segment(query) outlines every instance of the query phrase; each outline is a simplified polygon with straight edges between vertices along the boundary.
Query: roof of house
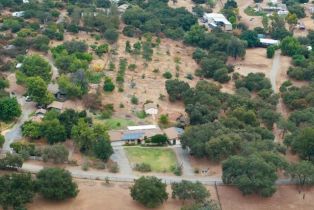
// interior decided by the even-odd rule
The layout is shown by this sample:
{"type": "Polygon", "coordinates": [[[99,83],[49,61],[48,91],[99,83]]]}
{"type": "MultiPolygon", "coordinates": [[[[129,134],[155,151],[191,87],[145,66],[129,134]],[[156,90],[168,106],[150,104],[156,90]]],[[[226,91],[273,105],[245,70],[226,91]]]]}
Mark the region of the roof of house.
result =
{"type": "Polygon", "coordinates": [[[47,109],[52,108],[62,110],[63,108],[63,103],[58,101],[53,101],[50,105],[49,104],[47,108],[49,108],[47,109]]]}
{"type": "Polygon", "coordinates": [[[141,131],[133,132],[127,131],[123,133],[121,140],[132,140],[141,139],[145,136],[145,132],[141,131]]]}
{"type": "Polygon", "coordinates": [[[160,128],[156,125],[141,125],[137,126],[128,126],[127,129],[131,131],[134,130],[141,130],[154,129],[158,129],[160,128]]]}
{"type": "Polygon", "coordinates": [[[144,104],[144,108],[145,110],[152,109],[157,109],[157,105],[153,103],[146,103],[148,104],[144,104]]]}
{"type": "Polygon", "coordinates": [[[204,16],[204,18],[209,19],[211,19],[215,21],[216,22],[221,22],[225,24],[226,25],[231,25],[231,24],[226,18],[223,14],[217,13],[205,13],[204,16]]]}
{"type": "Polygon", "coordinates": [[[185,131],[181,128],[175,127],[171,127],[169,128],[163,130],[163,131],[168,138],[171,139],[175,139],[181,136],[184,132],[185,131]]]}
{"type": "Polygon", "coordinates": [[[151,129],[132,130],[112,130],[108,132],[110,139],[110,141],[124,141],[131,140],[144,139],[144,137],[150,138],[151,137],[158,134],[163,134],[163,133],[159,127],[151,129]]]}
{"type": "Polygon", "coordinates": [[[112,130],[108,131],[108,134],[111,141],[118,141],[122,140],[123,131],[121,130],[112,130]]]}

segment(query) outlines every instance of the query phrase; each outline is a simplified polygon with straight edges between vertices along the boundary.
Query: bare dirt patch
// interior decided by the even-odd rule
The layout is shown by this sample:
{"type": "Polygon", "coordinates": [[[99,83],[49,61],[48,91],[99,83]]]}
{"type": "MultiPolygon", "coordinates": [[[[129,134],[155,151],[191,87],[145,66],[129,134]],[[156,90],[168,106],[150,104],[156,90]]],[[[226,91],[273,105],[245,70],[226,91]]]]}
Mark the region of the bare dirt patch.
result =
{"type": "Polygon", "coordinates": [[[273,196],[269,198],[263,198],[257,195],[243,196],[239,190],[234,187],[224,186],[218,186],[218,191],[222,207],[223,210],[271,210],[313,210],[314,206],[312,199],[314,195],[314,188],[305,191],[305,196],[303,200],[304,193],[299,194],[297,187],[293,185],[288,186],[278,186],[277,192],[273,196]]]}
{"type": "Polygon", "coordinates": [[[253,49],[247,49],[245,58],[243,60],[239,59],[236,60],[232,58],[229,58],[228,63],[229,64],[231,64],[235,66],[235,71],[244,76],[248,75],[250,73],[264,73],[268,78],[269,76],[272,65],[272,59],[270,59],[266,58],[266,48],[255,48],[253,49]]]}
{"type": "Polygon", "coordinates": [[[192,9],[195,5],[192,0],[177,0],[177,3],[174,4],[173,1],[169,1],[168,4],[169,7],[176,8],[184,7],[185,8],[189,11],[192,12],[192,9]]]}
{"type": "Polygon", "coordinates": [[[189,159],[191,165],[194,169],[198,169],[199,171],[198,175],[201,176],[208,176],[217,177],[221,177],[222,173],[221,163],[210,161],[204,158],[202,159],[198,159],[194,157],[190,156],[189,159]]]}
{"type": "MultiPolygon", "coordinates": [[[[184,80],[189,82],[191,86],[195,85],[198,79],[188,80],[184,77],[189,73],[194,74],[194,72],[198,66],[192,58],[192,54],[195,48],[184,46],[183,42],[179,42],[168,39],[162,39],[160,46],[153,49],[154,53],[152,61],[147,62],[140,56],[136,56],[125,53],[125,44],[128,39],[132,45],[138,40],[134,38],[129,38],[121,35],[117,44],[117,56],[113,57],[112,60],[116,66],[116,70],[112,72],[106,70],[106,74],[115,80],[119,63],[119,58],[126,58],[129,64],[135,64],[137,68],[133,71],[127,69],[124,77],[125,81],[123,85],[124,91],[119,93],[116,87],[114,92],[109,94],[105,94],[103,98],[103,103],[113,103],[115,107],[119,107],[120,103],[124,104],[124,108],[117,108],[116,117],[124,117],[127,115],[134,115],[134,112],[142,110],[143,104],[147,101],[151,101],[159,105],[159,113],[169,114],[178,113],[184,113],[184,107],[183,103],[170,103],[168,99],[165,84],[166,79],[161,75],[168,70],[175,79],[177,64],[179,67],[179,79],[184,80]],[[130,100],[133,95],[139,99],[138,105],[131,104],[130,100]],[[131,87],[131,82],[135,83],[135,87],[131,87]],[[163,100],[159,99],[163,96],[163,100]]],[[[151,122],[155,120],[151,118],[147,118],[146,121],[151,122]]]]}

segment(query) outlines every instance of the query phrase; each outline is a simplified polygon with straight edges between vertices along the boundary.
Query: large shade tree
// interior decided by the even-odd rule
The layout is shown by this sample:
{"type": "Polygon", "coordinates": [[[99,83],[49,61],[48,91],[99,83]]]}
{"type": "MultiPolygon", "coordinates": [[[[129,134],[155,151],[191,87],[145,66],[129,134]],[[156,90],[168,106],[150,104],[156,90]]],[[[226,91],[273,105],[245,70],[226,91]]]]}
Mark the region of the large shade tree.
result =
{"type": "Polygon", "coordinates": [[[76,183],[72,181],[72,178],[71,173],[63,169],[57,168],[45,168],[47,169],[42,169],[37,175],[37,185],[39,193],[43,195],[43,197],[44,197],[51,200],[64,200],[70,198],[76,197],[79,191],[76,183]]]}
{"type": "Polygon", "coordinates": [[[134,181],[136,182],[134,184],[130,189],[131,191],[131,197],[145,206],[150,208],[154,208],[160,205],[165,201],[168,199],[168,194],[166,191],[166,184],[162,183],[163,182],[159,179],[155,177],[142,177],[134,181]]]}

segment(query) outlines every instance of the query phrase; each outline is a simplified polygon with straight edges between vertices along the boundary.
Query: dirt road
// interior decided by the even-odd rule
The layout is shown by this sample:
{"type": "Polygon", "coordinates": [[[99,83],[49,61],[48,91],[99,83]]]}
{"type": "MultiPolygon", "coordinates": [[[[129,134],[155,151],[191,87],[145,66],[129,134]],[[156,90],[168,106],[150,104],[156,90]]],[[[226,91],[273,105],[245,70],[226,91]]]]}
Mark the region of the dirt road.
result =
{"type": "Polygon", "coordinates": [[[280,55],[281,53],[278,49],[275,53],[273,60],[272,68],[270,74],[270,79],[272,87],[272,88],[275,93],[278,92],[277,87],[277,76],[279,75],[280,65],[280,55]]]}

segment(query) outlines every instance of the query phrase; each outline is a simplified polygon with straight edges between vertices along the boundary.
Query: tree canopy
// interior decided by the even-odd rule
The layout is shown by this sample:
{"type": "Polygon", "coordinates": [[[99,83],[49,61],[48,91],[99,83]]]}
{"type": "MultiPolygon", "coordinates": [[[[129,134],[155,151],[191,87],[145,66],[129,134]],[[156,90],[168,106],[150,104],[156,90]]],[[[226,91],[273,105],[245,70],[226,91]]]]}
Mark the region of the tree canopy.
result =
{"type": "Polygon", "coordinates": [[[134,184],[130,189],[130,193],[132,198],[145,206],[150,208],[154,208],[160,205],[165,201],[168,199],[168,194],[166,191],[166,184],[162,183],[163,182],[159,179],[155,177],[142,177],[138,179],[136,179],[134,184]]]}
{"type": "Polygon", "coordinates": [[[39,193],[43,195],[43,197],[44,197],[51,200],[64,200],[70,198],[76,197],[79,191],[76,183],[72,181],[72,177],[70,173],[67,171],[63,169],[57,168],[45,168],[47,169],[43,169],[36,175],[37,179],[36,183],[38,188],[39,193]]]}

